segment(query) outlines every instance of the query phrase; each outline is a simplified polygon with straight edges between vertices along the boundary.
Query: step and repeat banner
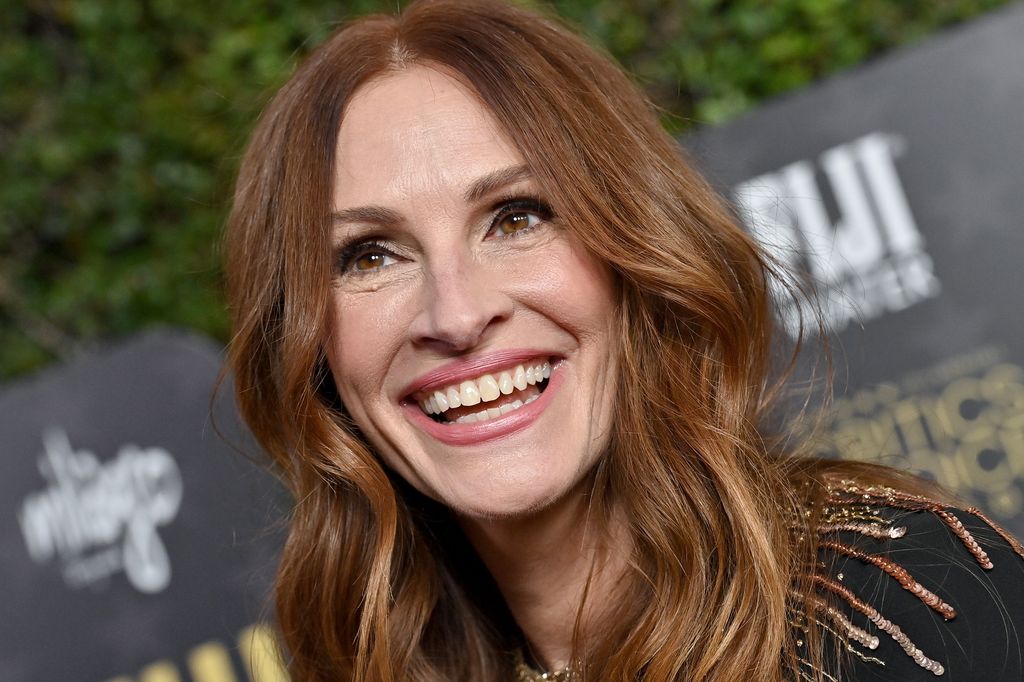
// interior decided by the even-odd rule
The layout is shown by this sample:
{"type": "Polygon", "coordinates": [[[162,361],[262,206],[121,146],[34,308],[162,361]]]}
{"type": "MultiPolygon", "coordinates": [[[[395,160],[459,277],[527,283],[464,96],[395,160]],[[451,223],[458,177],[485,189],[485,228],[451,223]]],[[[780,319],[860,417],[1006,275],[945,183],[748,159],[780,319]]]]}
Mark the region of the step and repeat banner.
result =
{"type": "Polygon", "coordinates": [[[0,390],[0,562],[0,679],[4,682],[241,682],[284,682],[270,630],[264,625],[273,614],[269,597],[284,516],[284,494],[263,467],[259,452],[234,415],[230,383],[222,387],[218,399],[210,404],[222,360],[220,350],[208,341],[180,332],[155,332],[0,390]]]}
{"type": "MultiPolygon", "coordinates": [[[[789,267],[808,272],[818,284],[822,314],[834,335],[839,393],[832,422],[831,455],[896,464],[925,472],[988,508],[1018,534],[1024,534],[1024,339],[1019,272],[1024,254],[1024,6],[1017,5],[768,106],[726,127],[699,132],[683,141],[717,185],[734,201],[748,227],[789,267]]],[[[7,682],[284,682],[266,621],[272,617],[269,596],[287,500],[234,415],[228,384],[210,404],[222,360],[220,348],[186,333],[150,332],[99,354],[0,388],[0,604],[0,680],[7,682]]],[[[783,314],[792,322],[802,311],[791,306],[783,314]]]]}
{"type": "MultiPolygon", "coordinates": [[[[887,463],[928,475],[988,509],[1019,535],[1024,535],[1024,319],[1022,312],[1024,225],[1024,6],[1018,4],[763,108],[725,127],[700,132],[682,141],[712,180],[734,203],[743,221],[780,261],[815,282],[818,307],[832,336],[837,394],[828,453],[838,457],[887,463]]],[[[782,312],[791,331],[803,317],[814,325],[813,311],[790,303],[782,312]]]]}

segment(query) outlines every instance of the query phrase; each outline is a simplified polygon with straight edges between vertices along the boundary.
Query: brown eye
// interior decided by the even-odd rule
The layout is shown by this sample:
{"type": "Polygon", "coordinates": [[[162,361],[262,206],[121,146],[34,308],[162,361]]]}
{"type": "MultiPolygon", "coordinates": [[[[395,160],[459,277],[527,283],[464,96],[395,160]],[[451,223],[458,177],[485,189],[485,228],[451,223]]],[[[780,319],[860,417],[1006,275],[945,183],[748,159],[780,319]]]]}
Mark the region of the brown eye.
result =
{"type": "Polygon", "coordinates": [[[527,228],[531,227],[540,222],[540,216],[523,211],[517,211],[507,214],[498,220],[495,226],[499,232],[505,235],[509,235],[527,228]]]}
{"type": "Polygon", "coordinates": [[[353,266],[355,270],[364,271],[378,269],[386,265],[387,256],[382,253],[368,253],[356,258],[353,262],[353,266]]]}
{"type": "Polygon", "coordinates": [[[500,237],[514,237],[529,232],[542,223],[552,218],[552,211],[547,205],[535,199],[524,198],[510,200],[500,204],[490,226],[490,233],[500,237]]]}
{"type": "Polygon", "coordinates": [[[383,244],[375,241],[368,241],[347,246],[339,251],[335,260],[335,272],[340,275],[351,274],[355,275],[372,274],[381,270],[399,261],[399,257],[383,244]]]}

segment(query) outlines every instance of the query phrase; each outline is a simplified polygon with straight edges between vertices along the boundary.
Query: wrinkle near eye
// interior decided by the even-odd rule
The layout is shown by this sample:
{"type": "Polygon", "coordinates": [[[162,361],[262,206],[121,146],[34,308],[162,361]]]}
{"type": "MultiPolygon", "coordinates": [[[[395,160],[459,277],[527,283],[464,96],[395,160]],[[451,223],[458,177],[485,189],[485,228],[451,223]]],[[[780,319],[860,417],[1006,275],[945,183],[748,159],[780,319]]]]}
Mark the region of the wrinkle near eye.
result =
{"type": "MultiPolygon", "coordinates": [[[[404,296],[408,292],[414,292],[419,286],[417,281],[421,272],[420,268],[414,266],[406,267],[410,264],[401,263],[382,269],[380,273],[362,277],[334,277],[333,289],[339,297],[359,296],[376,293],[393,292],[404,296]]],[[[338,304],[343,309],[348,306],[345,302],[339,299],[338,304]]]]}

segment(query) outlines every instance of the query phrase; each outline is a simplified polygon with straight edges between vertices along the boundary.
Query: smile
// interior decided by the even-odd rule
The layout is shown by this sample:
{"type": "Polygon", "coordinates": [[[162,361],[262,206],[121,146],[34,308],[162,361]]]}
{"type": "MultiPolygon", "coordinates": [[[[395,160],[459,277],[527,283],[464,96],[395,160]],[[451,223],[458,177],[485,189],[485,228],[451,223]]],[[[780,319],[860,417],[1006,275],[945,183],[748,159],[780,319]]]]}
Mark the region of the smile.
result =
{"type": "Polygon", "coordinates": [[[537,358],[497,372],[486,373],[472,379],[468,379],[429,391],[421,392],[413,396],[423,413],[439,424],[465,424],[493,420],[515,411],[537,400],[544,391],[551,375],[551,364],[547,358],[537,358]]]}

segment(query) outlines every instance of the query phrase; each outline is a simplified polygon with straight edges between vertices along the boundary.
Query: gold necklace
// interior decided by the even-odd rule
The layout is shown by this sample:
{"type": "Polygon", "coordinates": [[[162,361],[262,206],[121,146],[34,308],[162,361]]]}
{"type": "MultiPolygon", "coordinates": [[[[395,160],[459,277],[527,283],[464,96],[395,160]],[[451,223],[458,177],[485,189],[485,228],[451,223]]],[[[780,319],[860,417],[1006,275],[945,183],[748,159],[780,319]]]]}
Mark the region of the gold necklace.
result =
{"type": "Polygon", "coordinates": [[[549,672],[540,672],[531,667],[526,661],[522,649],[517,649],[515,653],[515,682],[571,682],[580,679],[577,673],[576,666],[572,661],[560,670],[549,672]]]}

